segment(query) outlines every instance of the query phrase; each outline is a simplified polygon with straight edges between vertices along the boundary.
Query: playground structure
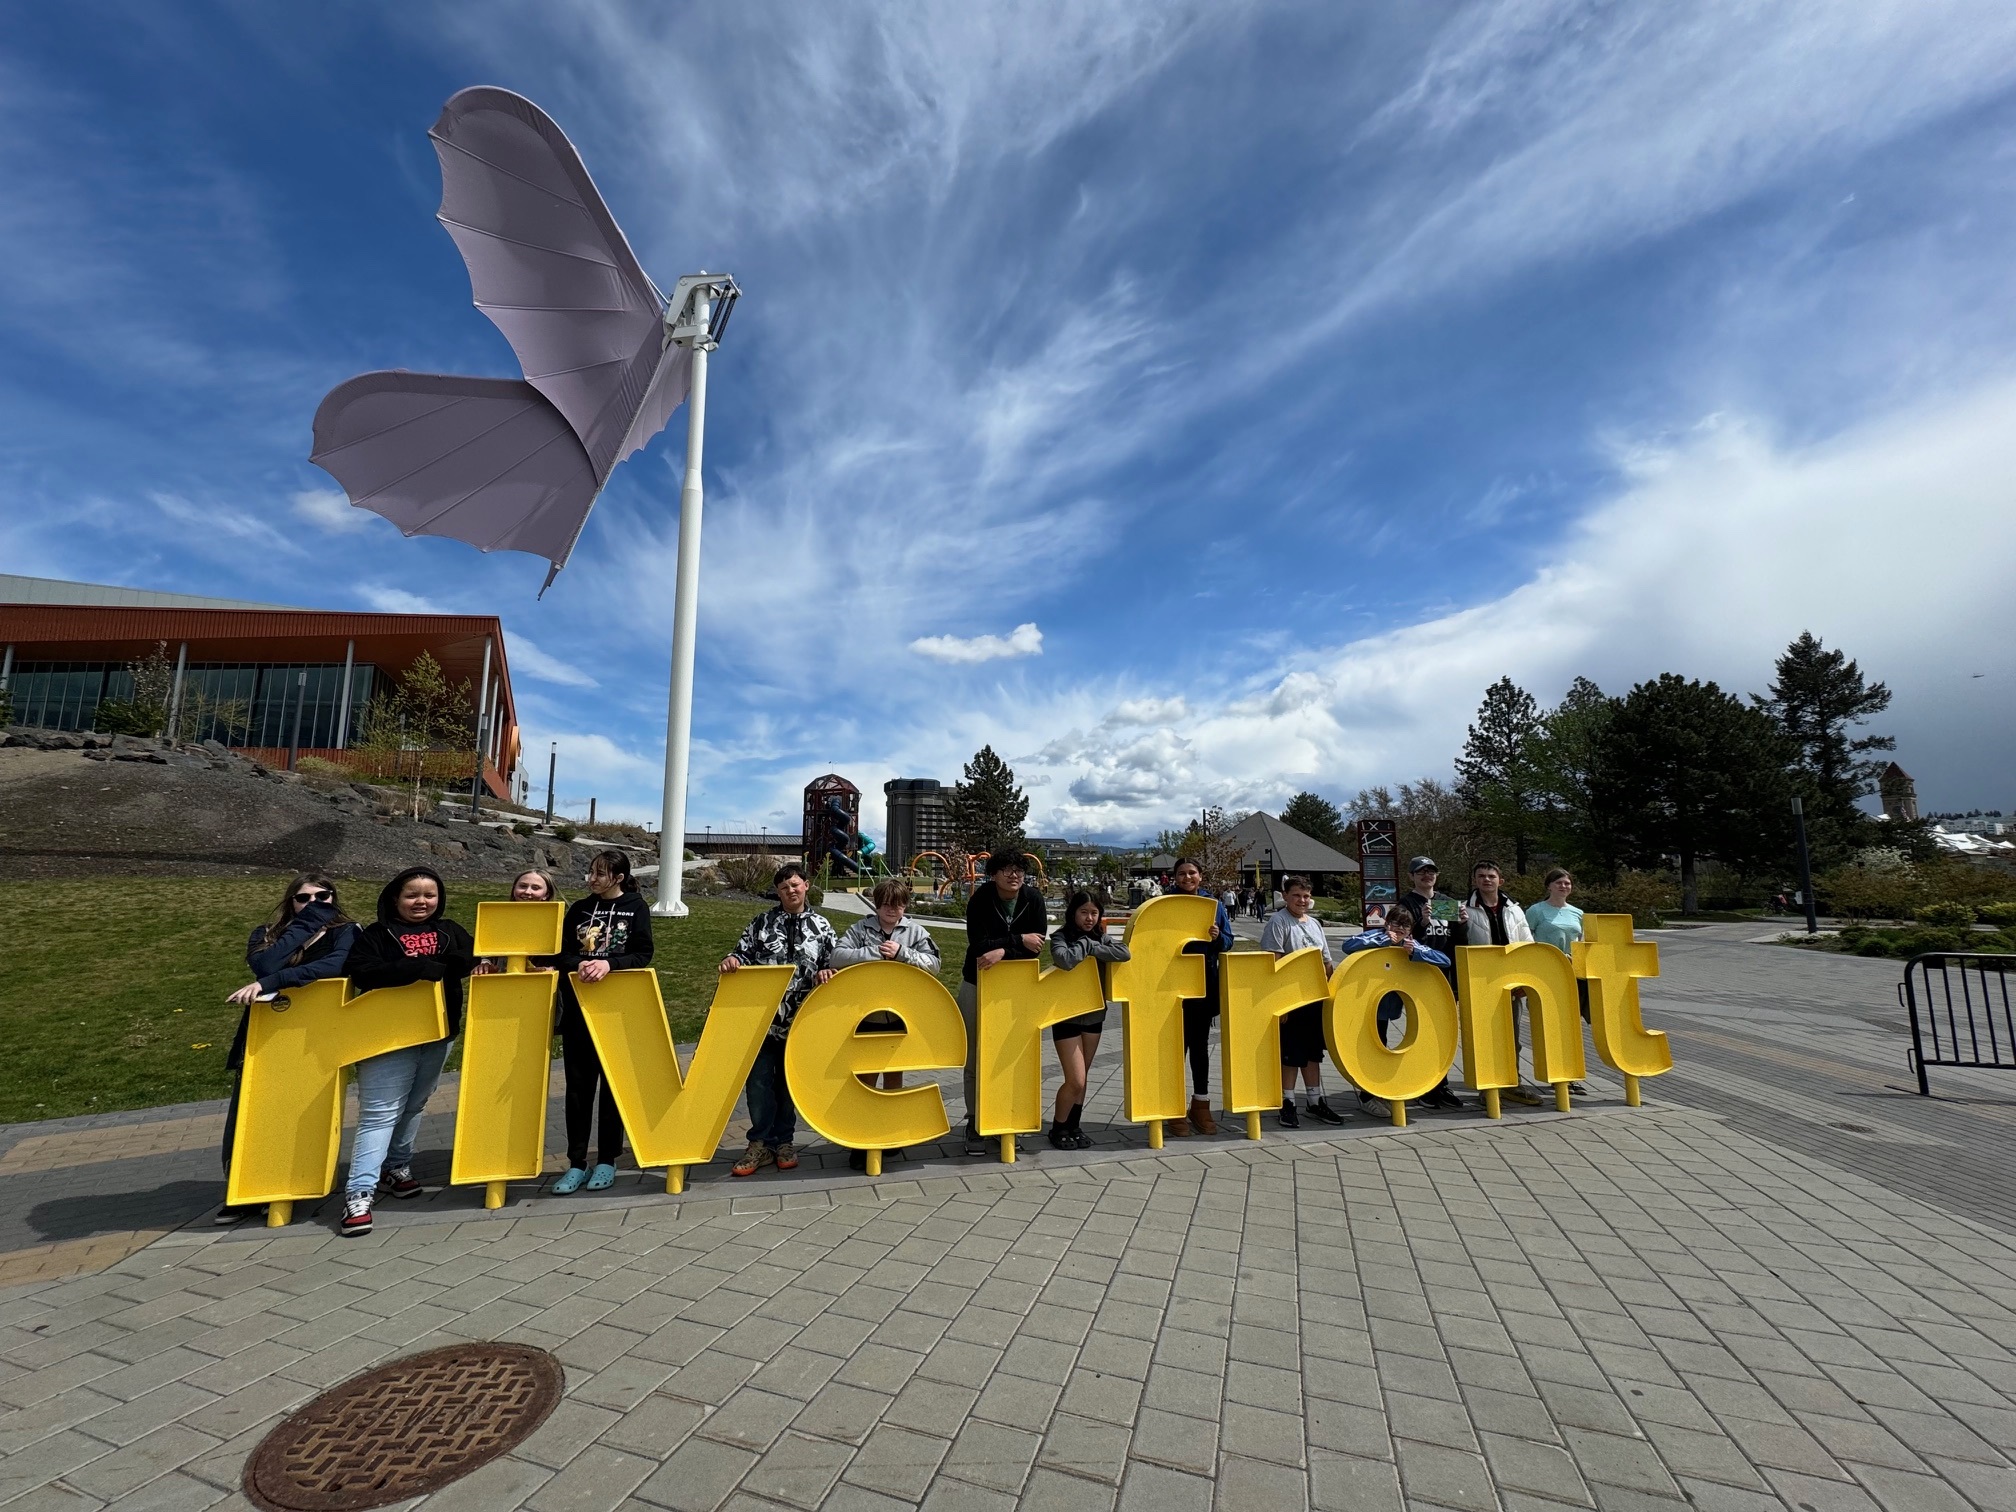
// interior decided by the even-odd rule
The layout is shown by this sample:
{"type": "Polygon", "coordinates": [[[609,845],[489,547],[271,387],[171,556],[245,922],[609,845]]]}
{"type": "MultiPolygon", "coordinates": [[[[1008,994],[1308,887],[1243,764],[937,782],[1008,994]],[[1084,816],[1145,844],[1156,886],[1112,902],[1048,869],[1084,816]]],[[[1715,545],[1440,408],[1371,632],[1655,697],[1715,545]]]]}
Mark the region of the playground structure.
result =
{"type": "MultiPolygon", "coordinates": [[[[957,885],[973,886],[981,879],[987,852],[968,852],[956,848],[920,851],[910,858],[904,872],[914,880],[930,879],[933,895],[941,899],[957,885]]],[[[1022,855],[1041,884],[1047,884],[1048,878],[1042,859],[1030,851],[1022,855]]]]}
{"type": "Polygon", "coordinates": [[[844,777],[829,773],[814,780],[804,788],[803,831],[804,854],[808,865],[816,869],[829,869],[833,875],[854,878],[873,876],[884,869],[872,839],[861,833],[859,823],[861,791],[844,777]]]}

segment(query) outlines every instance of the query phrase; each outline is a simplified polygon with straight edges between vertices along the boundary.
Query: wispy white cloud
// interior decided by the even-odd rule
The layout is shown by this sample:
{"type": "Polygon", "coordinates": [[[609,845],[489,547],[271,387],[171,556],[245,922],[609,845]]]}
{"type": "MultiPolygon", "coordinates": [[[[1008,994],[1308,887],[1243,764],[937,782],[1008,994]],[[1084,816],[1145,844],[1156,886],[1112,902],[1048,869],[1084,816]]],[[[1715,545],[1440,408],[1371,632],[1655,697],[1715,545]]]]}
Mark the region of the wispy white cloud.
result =
{"type": "Polygon", "coordinates": [[[1043,634],[1034,622],[1024,622],[1006,636],[987,634],[964,638],[951,635],[920,637],[910,642],[910,650],[929,659],[948,663],[963,664],[1042,655],[1043,634]]]}
{"type": "Polygon", "coordinates": [[[385,613],[438,614],[457,612],[446,608],[434,600],[399,587],[382,583],[361,583],[354,590],[369,608],[385,613]]]}
{"type": "Polygon", "coordinates": [[[333,489],[309,489],[295,492],[291,501],[295,513],[324,531],[341,534],[351,534],[364,530],[375,516],[353,507],[344,493],[333,489]]]}
{"type": "Polygon", "coordinates": [[[576,664],[548,653],[528,637],[514,629],[507,632],[508,653],[514,671],[549,683],[578,688],[594,688],[598,686],[597,680],[576,664]]]}

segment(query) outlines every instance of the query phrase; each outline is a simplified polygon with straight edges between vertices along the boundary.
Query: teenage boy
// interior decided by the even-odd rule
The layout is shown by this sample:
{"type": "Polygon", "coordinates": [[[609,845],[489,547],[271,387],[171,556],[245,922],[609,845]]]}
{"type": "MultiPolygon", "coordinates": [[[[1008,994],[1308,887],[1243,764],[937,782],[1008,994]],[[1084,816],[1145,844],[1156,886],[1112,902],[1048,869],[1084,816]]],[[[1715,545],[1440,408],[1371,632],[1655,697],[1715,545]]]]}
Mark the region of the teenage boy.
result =
{"type": "MultiPolygon", "coordinates": [[[[880,880],[870,893],[874,912],[851,926],[830,955],[829,965],[836,970],[877,961],[899,961],[937,974],[941,960],[939,948],[926,927],[905,917],[913,894],[907,880],[893,877],[880,880]]],[[[860,1027],[866,1032],[901,1032],[904,1026],[898,1015],[885,1009],[866,1015],[860,1027]]],[[[900,1090],[904,1084],[901,1071],[881,1072],[880,1083],[883,1090],[900,1090]]],[[[865,1151],[850,1151],[850,1168],[866,1170],[865,1151]]],[[[876,1075],[864,1074],[859,1079],[871,1088],[877,1084],[876,1075]]]]}
{"type": "Polygon", "coordinates": [[[790,965],[796,969],[744,1086],[750,1121],[747,1150],[730,1170],[735,1177],[747,1177],[768,1164],[787,1171],[799,1165],[794,1143],[796,1114],[785,1075],[785,1045],[792,1019],[811,990],[834,975],[828,960],[838,940],[828,919],[808,907],[809,884],[801,864],[792,861],[778,868],[772,881],[779,904],[756,917],[744,930],[733,952],[722,960],[718,970],[725,975],[748,965],[790,965]]]}
{"type": "MultiPolygon", "coordinates": [[[[1381,922],[1342,942],[1339,948],[1340,957],[1370,949],[1396,947],[1407,950],[1411,959],[1445,969],[1452,965],[1451,958],[1414,940],[1411,914],[1407,910],[1395,907],[1386,911],[1381,922]]],[[[1373,1117],[1390,1117],[1390,1106],[1382,1099],[1374,1097],[1362,1090],[1357,1093],[1361,1109],[1373,1117]]],[[[1382,1037],[1387,1019],[1385,1011],[1388,999],[1398,1004],[1398,994],[1388,994],[1381,1004],[1380,1028],[1382,1037]]]]}
{"type": "MultiPolygon", "coordinates": [[[[1520,905],[1502,892],[1502,874],[1494,861],[1479,861],[1473,865],[1471,877],[1472,889],[1464,911],[1463,922],[1456,932],[1458,943],[1474,945],[1504,945],[1534,942],[1534,934],[1520,905]]],[[[1504,1098],[1527,1106],[1539,1106],[1543,1099],[1521,1074],[1517,1085],[1503,1091],[1504,1098]]],[[[1531,1021],[1526,992],[1515,990],[1513,997],[1513,1022],[1516,1058],[1520,1040],[1519,1021],[1522,1013],[1531,1021]]]]}
{"type": "Polygon", "coordinates": [[[962,1078],[966,1105],[965,1154],[984,1155],[988,1146],[977,1130],[978,973],[1007,960],[1038,959],[1049,929],[1041,891],[1028,881],[1021,853],[1005,848],[991,853],[985,865],[985,880],[969,898],[966,912],[967,948],[957,1001],[968,1032],[968,1053],[962,1078]]]}
{"type": "MultiPolygon", "coordinates": [[[[1435,892],[1440,870],[1432,857],[1416,856],[1409,863],[1410,890],[1401,894],[1386,912],[1389,923],[1396,908],[1409,914],[1413,939],[1427,948],[1445,956],[1453,963],[1457,938],[1453,927],[1461,920],[1461,906],[1453,899],[1435,892]]],[[[1449,1087],[1446,1077],[1419,1101],[1425,1108],[1453,1111],[1462,1110],[1464,1103],[1449,1087]]],[[[1400,1013],[1398,996],[1390,995],[1378,1008],[1381,1032],[1400,1013]]],[[[1444,968],[1453,995],[1457,987],[1453,964],[1444,968]]]]}
{"type": "MultiPolygon", "coordinates": [[[[1184,1041],[1194,1089],[1187,1116],[1171,1122],[1168,1133],[1187,1137],[1192,1131],[1211,1136],[1218,1132],[1208,1095],[1210,1022],[1218,1015],[1219,958],[1231,939],[1230,917],[1225,901],[1219,899],[1208,939],[1187,944],[1184,952],[1203,955],[1205,966],[1205,996],[1183,1001],[1184,1041]]],[[[1176,894],[1200,895],[1203,879],[1200,864],[1193,858],[1178,860],[1172,875],[1172,888],[1176,894]]]]}
{"type": "MultiPolygon", "coordinates": [[[[1346,1116],[1330,1107],[1322,1091],[1320,1064],[1324,1054],[1323,1003],[1310,1003],[1289,1011],[1280,1020],[1283,1099],[1279,1120],[1284,1128],[1301,1127],[1293,1096],[1296,1073],[1301,1070],[1308,1114],[1321,1123],[1335,1125],[1344,1123],[1346,1116]]],[[[1298,875],[1285,877],[1282,888],[1284,907],[1265,922],[1260,947],[1278,956],[1308,947],[1321,951],[1326,976],[1336,962],[1321,925],[1312,911],[1314,890],[1308,878],[1298,875]]]]}

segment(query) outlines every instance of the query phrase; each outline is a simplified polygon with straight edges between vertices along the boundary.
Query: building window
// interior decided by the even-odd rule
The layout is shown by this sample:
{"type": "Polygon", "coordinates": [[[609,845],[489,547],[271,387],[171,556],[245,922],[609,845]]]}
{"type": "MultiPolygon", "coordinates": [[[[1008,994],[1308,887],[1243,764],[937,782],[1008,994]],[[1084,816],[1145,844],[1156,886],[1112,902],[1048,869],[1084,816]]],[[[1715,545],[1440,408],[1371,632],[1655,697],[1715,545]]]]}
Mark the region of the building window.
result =
{"type": "MultiPolygon", "coordinates": [[[[330,749],[336,745],[343,679],[342,664],[190,664],[183,680],[184,739],[213,739],[232,747],[284,748],[290,744],[297,699],[300,705],[299,745],[303,749],[330,749]]],[[[131,699],[132,676],[123,663],[25,662],[16,665],[11,683],[17,724],[70,731],[92,730],[99,703],[131,699]]],[[[351,672],[349,732],[352,742],[376,684],[376,667],[357,663],[351,672]]]]}

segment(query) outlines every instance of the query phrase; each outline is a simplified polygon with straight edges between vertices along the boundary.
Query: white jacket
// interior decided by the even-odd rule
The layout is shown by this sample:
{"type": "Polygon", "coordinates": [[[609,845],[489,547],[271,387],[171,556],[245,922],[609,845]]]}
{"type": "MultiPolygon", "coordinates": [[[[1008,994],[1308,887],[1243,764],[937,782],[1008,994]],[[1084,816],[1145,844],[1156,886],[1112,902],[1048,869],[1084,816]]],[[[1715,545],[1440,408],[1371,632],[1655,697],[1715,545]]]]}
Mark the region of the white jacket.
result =
{"type": "MultiPolygon", "coordinates": [[[[1487,945],[1491,943],[1490,918],[1481,907],[1472,902],[1466,904],[1467,935],[1460,924],[1451,928],[1459,944],[1487,945]]],[[[1531,928],[1522,908],[1506,894],[1501,892],[1505,930],[1509,944],[1533,943],[1534,937],[1531,928]]]]}

